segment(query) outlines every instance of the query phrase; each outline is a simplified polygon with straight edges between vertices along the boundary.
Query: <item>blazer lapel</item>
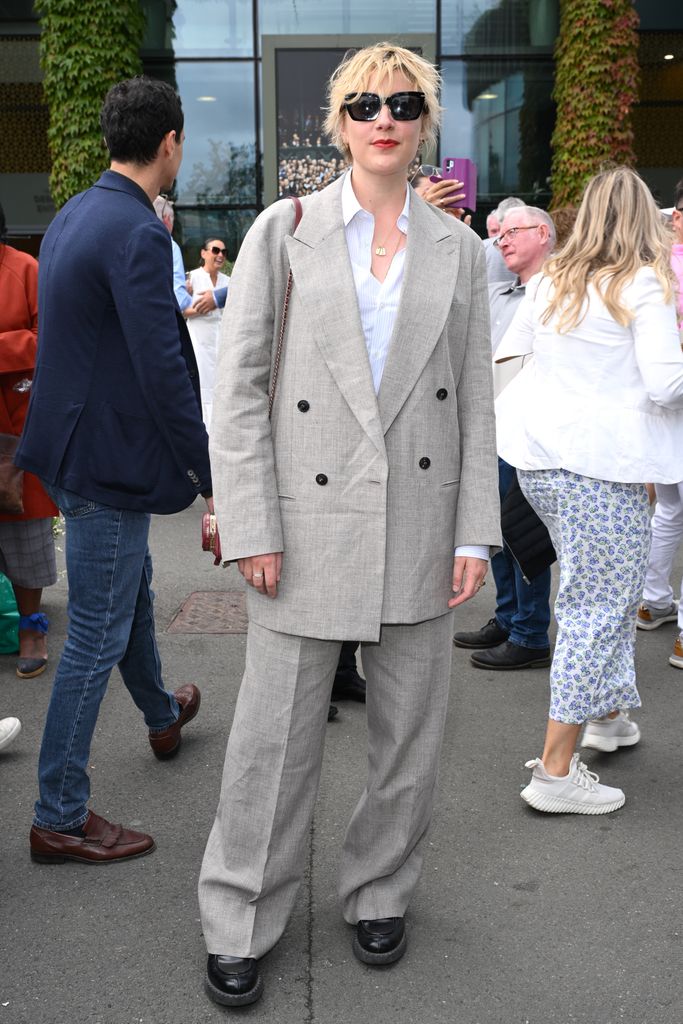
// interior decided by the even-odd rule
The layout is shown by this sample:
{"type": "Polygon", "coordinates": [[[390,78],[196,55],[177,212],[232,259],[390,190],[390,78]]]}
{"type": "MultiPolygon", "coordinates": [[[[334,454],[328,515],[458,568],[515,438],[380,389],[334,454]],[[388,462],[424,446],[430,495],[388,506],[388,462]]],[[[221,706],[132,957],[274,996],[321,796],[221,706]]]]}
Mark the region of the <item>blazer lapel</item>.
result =
{"type": "Polygon", "coordinates": [[[460,241],[418,197],[411,196],[403,288],[391,342],[383,373],[378,399],[381,420],[384,433],[388,430],[413,388],[432,352],[444,327],[452,302],[460,256],[460,241]]]}
{"type": "Polygon", "coordinates": [[[303,218],[294,236],[284,239],[294,280],[294,288],[305,309],[309,324],[324,359],[353,414],[380,452],[385,452],[383,433],[361,321],[342,217],[340,179],[315,196],[315,202],[306,205],[303,218]]]}

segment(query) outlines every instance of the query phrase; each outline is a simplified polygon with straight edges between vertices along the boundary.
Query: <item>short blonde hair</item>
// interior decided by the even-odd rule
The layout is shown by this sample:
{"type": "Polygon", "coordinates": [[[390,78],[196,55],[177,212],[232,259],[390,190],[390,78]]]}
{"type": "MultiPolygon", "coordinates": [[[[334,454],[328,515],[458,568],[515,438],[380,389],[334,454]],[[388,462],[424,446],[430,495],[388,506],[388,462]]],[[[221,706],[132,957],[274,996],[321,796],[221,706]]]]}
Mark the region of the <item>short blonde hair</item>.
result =
{"type": "Polygon", "coordinates": [[[425,107],[421,117],[422,122],[421,141],[430,146],[435,145],[440,125],[442,110],[438,98],[441,82],[439,72],[429,61],[410,50],[387,42],[381,42],[356,51],[349,51],[330,78],[327,94],[328,99],[324,129],[333,143],[348,161],[351,154],[342,136],[346,113],[344,106],[346,96],[359,94],[366,90],[369,83],[375,76],[380,80],[401,73],[415,86],[415,90],[425,93],[425,107]]]}

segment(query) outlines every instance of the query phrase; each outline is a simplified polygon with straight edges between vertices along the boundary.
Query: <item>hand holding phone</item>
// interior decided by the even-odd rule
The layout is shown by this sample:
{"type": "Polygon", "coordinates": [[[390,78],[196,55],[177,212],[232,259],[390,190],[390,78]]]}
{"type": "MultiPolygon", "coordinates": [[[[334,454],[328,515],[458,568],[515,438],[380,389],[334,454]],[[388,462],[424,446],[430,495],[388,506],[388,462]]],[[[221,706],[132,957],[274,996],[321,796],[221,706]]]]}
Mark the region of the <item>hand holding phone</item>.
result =
{"type": "Polygon", "coordinates": [[[448,180],[456,180],[463,183],[463,194],[462,201],[458,204],[473,212],[476,212],[477,184],[477,167],[470,159],[447,157],[442,160],[442,178],[448,180]]]}

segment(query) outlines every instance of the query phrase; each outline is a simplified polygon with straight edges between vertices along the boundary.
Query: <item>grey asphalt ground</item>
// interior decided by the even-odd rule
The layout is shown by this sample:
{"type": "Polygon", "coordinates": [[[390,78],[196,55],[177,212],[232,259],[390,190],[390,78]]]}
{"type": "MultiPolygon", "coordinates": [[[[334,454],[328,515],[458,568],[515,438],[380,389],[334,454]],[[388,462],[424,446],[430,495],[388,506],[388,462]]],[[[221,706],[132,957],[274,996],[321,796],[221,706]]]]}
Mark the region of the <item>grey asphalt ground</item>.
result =
{"type": "MultiPolygon", "coordinates": [[[[53,672],[66,630],[66,580],[46,592],[45,605],[51,621],[49,670],[42,678],[21,681],[14,675],[14,656],[0,657],[0,715],[19,715],[24,731],[0,759],[0,1024],[203,1024],[234,1019],[283,1024],[606,1024],[681,1024],[683,1020],[681,866],[683,807],[681,780],[681,713],[683,674],[666,663],[676,628],[673,624],[638,637],[638,678],[645,708],[639,715],[644,738],[639,746],[610,756],[586,751],[588,765],[628,794],[624,809],[606,817],[538,815],[517,796],[529,778],[523,762],[540,753],[547,706],[547,670],[492,674],[471,667],[467,653],[456,649],[438,803],[422,880],[407,919],[410,948],[401,963],[381,970],[364,967],[351,955],[351,931],[339,914],[335,892],[336,868],[345,825],[363,786],[365,767],[364,708],[342,703],[338,720],[329,725],[323,778],[310,839],[305,879],[286,936],[263,962],[266,991],[260,1003],[240,1011],[221,1010],[202,991],[205,958],[196,897],[197,874],[216,805],[225,744],[241,676],[245,635],[184,635],[165,632],[175,613],[191,592],[238,587],[236,570],[218,570],[198,547],[200,505],[178,516],[155,519],[152,532],[158,633],[168,686],[194,679],[204,693],[200,715],[184,732],[183,749],[176,760],[162,764],[151,755],[142,721],[115,673],[102,708],[91,754],[93,809],[108,818],[153,833],[158,849],[145,859],[104,867],[32,864],[27,853],[37,755],[53,672]]],[[[478,628],[492,615],[493,583],[458,615],[458,628],[478,628]]]]}

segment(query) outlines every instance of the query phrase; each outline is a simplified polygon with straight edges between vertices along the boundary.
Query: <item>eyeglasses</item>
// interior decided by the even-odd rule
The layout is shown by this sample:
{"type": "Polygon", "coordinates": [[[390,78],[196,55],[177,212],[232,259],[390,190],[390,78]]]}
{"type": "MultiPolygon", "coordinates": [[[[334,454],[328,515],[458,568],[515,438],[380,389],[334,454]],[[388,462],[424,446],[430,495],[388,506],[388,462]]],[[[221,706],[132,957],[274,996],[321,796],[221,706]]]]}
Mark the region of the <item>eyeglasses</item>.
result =
{"type": "Polygon", "coordinates": [[[224,258],[227,254],[227,249],[216,246],[210,246],[210,250],[213,255],[223,254],[224,258]]]}
{"type": "Polygon", "coordinates": [[[534,230],[541,226],[539,225],[532,225],[530,226],[526,226],[512,227],[494,239],[493,244],[495,247],[499,247],[505,239],[513,240],[519,231],[534,230]]]}
{"type": "Polygon", "coordinates": [[[425,103],[425,94],[421,92],[407,91],[395,93],[387,97],[382,97],[375,93],[367,92],[346,94],[343,106],[352,120],[369,122],[377,119],[384,104],[388,106],[392,117],[397,121],[412,121],[417,120],[426,108],[425,103]]]}
{"type": "Polygon", "coordinates": [[[410,179],[411,183],[418,177],[429,177],[436,176],[441,177],[441,169],[432,165],[423,164],[419,166],[410,179]]]}

